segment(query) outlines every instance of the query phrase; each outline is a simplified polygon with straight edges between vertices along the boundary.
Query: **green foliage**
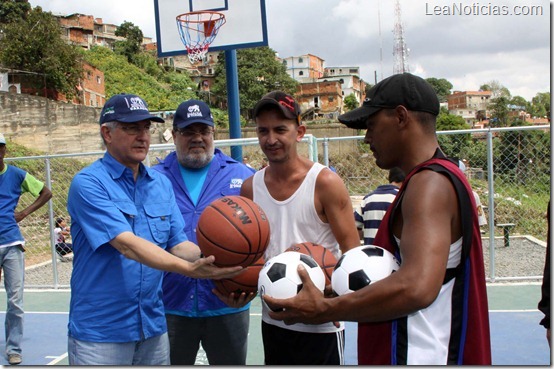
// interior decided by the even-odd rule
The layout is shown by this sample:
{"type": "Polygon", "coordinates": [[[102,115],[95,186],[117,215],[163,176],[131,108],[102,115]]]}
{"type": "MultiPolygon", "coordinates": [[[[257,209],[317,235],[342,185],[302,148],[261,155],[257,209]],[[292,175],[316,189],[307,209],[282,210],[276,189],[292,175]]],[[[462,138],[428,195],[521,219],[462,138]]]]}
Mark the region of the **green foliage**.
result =
{"type": "Polygon", "coordinates": [[[543,190],[549,185],[550,167],[550,135],[542,131],[512,131],[500,132],[498,136],[500,143],[496,145],[495,157],[501,159],[496,168],[501,179],[513,183],[520,185],[525,186],[531,191],[534,187],[538,190],[543,190]]]}
{"type": "Polygon", "coordinates": [[[125,21],[116,29],[115,34],[117,36],[123,37],[126,39],[123,41],[117,41],[115,44],[115,51],[117,54],[124,55],[131,64],[137,54],[139,54],[143,40],[143,33],[138,26],[136,26],[131,22],[125,21]]]}
{"type": "Polygon", "coordinates": [[[437,131],[454,130],[460,130],[469,128],[467,124],[464,119],[460,116],[451,114],[447,111],[441,110],[437,118],[437,131]]]}
{"type": "Polygon", "coordinates": [[[495,98],[491,99],[491,102],[488,108],[491,117],[490,122],[490,127],[505,127],[509,125],[508,118],[508,112],[509,114],[508,106],[509,98],[502,96],[500,96],[495,98]]]}
{"type": "MultiPolygon", "coordinates": [[[[67,44],[60,38],[60,28],[57,21],[50,12],[42,12],[40,6],[28,11],[28,16],[3,26],[4,37],[0,38],[0,64],[8,68],[33,72],[45,75],[47,89],[54,89],[72,98],[76,93],[76,88],[83,74],[83,70],[79,52],[76,47],[67,44]]],[[[44,88],[44,80],[36,79],[37,88],[44,88]]]]}
{"type": "Polygon", "coordinates": [[[542,93],[538,93],[534,98],[533,96],[530,106],[529,112],[532,116],[539,117],[550,117],[550,92],[546,92],[542,93]]]}
{"type": "Polygon", "coordinates": [[[529,102],[522,97],[520,96],[514,96],[509,100],[509,104],[523,107],[526,111],[530,105],[529,102]]]}
{"type": "MultiPolygon", "coordinates": [[[[146,100],[151,111],[175,110],[182,101],[198,98],[195,91],[196,85],[187,73],[166,72],[154,66],[151,54],[141,53],[135,61],[142,60],[145,66],[150,67],[150,73],[144,73],[144,70],[135,65],[128,63],[126,57],[115,53],[109,49],[95,45],[91,50],[83,52],[85,60],[105,73],[106,99],[121,92],[137,94],[146,100]]],[[[228,114],[212,107],[212,113],[217,126],[222,127],[228,127],[228,114]]]]}
{"type": "Polygon", "coordinates": [[[348,110],[352,110],[358,107],[359,105],[359,103],[353,93],[349,94],[344,100],[344,104],[347,109],[348,110]]]}
{"type": "Polygon", "coordinates": [[[164,79],[166,75],[166,73],[163,67],[159,65],[156,56],[154,52],[139,52],[141,53],[134,55],[132,63],[140,68],[149,75],[159,80],[164,79]]]}
{"type": "MultiPolygon", "coordinates": [[[[237,49],[237,63],[240,106],[241,112],[246,116],[248,112],[263,95],[274,90],[281,90],[293,95],[296,91],[297,82],[286,73],[286,67],[276,59],[274,51],[268,47],[237,49]]],[[[218,99],[227,98],[227,85],[224,51],[219,56],[215,71],[215,82],[212,89],[218,99]]]]}
{"type": "Polygon", "coordinates": [[[438,97],[440,102],[444,102],[447,100],[447,96],[451,94],[451,90],[453,86],[449,81],[443,78],[438,79],[433,77],[425,79],[433,88],[437,94],[438,97]]]}
{"type": "Polygon", "coordinates": [[[2,29],[2,24],[4,24],[18,21],[25,18],[27,14],[31,9],[31,5],[29,4],[28,0],[0,0],[0,29],[2,29]]]}

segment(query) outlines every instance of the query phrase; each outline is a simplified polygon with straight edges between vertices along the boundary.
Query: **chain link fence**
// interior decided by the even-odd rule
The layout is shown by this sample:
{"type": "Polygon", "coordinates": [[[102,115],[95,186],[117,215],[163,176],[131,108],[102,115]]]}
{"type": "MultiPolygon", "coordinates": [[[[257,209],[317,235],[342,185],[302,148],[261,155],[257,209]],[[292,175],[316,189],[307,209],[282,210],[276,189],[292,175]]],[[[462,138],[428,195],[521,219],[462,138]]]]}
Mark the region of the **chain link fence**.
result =
{"type": "MultiPolygon", "coordinates": [[[[488,225],[483,227],[483,246],[486,252],[488,246],[487,271],[489,280],[495,281],[495,235],[502,236],[505,229],[497,224],[513,224],[510,235],[525,235],[540,241],[546,241],[547,222],[545,216],[550,194],[550,126],[534,126],[462,131],[443,131],[438,133],[439,141],[444,152],[449,156],[464,160],[467,167],[466,174],[473,188],[479,195],[488,219],[488,225]]],[[[80,170],[102,156],[103,151],[83,154],[70,154],[33,157],[5,158],[6,162],[24,169],[48,185],[54,195],[48,204],[19,223],[26,241],[26,288],[68,288],[72,266],[71,257],[63,262],[55,253],[54,224],[56,217],[64,217],[70,225],[66,207],[68,189],[74,175],[80,170]]],[[[307,134],[300,146],[300,153],[314,160],[333,167],[343,179],[353,199],[360,199],[379,185],[387,183],[388,172],[377,167],[368,145],[363,143],[363,136],[318,138],[307,134]]],[[[259,169],[265,165],[265,158],[255,138],[230,140],[216,140],[216,146],[229,155],[238,148],[254,168],[259,169]]],[[[172,144],[163,145],[152,145],[145,164],[154,165],[174,148],[172,144]]],[[[35,199],[28,194],[23,194],[17,210],[25,208],[35,199]]],[[[508,278],[519,279],[530,278],[515,271],[508,278]]],[[[532,278],[541,278],[534,274],[532,278]]]]}

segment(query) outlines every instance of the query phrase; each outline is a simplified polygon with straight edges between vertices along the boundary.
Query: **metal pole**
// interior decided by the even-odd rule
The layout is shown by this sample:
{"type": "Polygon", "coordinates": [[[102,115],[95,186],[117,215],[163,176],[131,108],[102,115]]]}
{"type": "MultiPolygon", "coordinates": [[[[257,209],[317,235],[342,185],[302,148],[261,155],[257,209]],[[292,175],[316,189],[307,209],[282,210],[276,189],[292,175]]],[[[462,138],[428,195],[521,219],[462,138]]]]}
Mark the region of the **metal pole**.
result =
{"type": "MultiPolygon", "coordinates": [[[[238,74],[236,50],[226,50],[225,53],[226,75],[227,83],[228,107],[230,139],[241,138],[240,113],[240,107],[238,83],[238,74]]],[[[242,162],[242,146],[238,145],[239,146],[231,146],[231,156],[237,161],[242,162]]]]}
{"type": "Polygon", "coordinates": [[[329,144],[329,139],[326,137],[325,137],[322,144],[323,146],[324,164],[325,166],[329,167],[329,152],[328,148],[329,144]]]}
{"type": "Polygon", "coordinates": [[[495,230],[495,225],[494,218],[495,220],[494,199],[494,186],[493,153],[493,136],[492,132],[489,127],[487,134],[487,167],[488,189],[489,195],[488,199],[489,215],[489,264],[490,276],[493,283],[495,280],[495,248],[494,250],[495,242],[494,238],[495,230]]]}
{"type": "MultiPolygon", "coordinates": [[[[48,202],[48,212],[50,232],[50,236],[51,250],[53,270],[54,286],[56,289],[59,287],[59,283],[56,253],[55,246],[55,236],[53,231],[54,227],[54,218],[53,203],[51,198],[48,202]]],[[[45,169],[46,173],[45,184],[49,190],[52,190],[51,181],[51,172],[50,161],[47,157],[45,160],[45,169]]]]}

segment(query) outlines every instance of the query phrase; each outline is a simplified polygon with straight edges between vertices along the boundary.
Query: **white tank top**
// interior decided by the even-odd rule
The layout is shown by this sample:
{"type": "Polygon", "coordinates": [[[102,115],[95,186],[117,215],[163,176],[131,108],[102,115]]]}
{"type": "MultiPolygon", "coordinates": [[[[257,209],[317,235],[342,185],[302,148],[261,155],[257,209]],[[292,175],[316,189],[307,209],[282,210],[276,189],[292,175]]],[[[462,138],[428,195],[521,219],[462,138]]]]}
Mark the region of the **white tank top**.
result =
{"type": "MultiPolygon", "coordinates": [[[[312,242],[323,246],[330,250],[338,260],[340,256],[340,249],[328,223],[324,223],[318,216],[314,203],[314,195],[317,176],[326,167],[319,163],[314,163],[302,183],[292,196],[283,201],[277,201],[270,194],[264,182],[265,168],[255,173],[253,179],[253,199],[265,212],[269,220],[271,232],[270,242],[264,256],[266,261],[281,253],[294,244],[304,242],[312,242]]],[[[323,333],[336,332],[345,328],[342,322],[340,328],[336,328],[332,322],[320,325],[308,325],[302,324],[286,325],[282,322],[271,319],[268,315],[268,307],[263,303],[262,318],[264,322],[294,331],[323,333]]]]}

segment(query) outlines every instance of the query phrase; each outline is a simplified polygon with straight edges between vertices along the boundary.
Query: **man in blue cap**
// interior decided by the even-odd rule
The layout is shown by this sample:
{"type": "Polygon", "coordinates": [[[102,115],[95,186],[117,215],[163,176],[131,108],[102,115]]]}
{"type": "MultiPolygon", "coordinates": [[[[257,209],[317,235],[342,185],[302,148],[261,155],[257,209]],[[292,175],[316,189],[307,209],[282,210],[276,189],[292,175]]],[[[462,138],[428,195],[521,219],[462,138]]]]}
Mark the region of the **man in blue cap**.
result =
{"type": "MultiPolygon", "coordinates": [[[[176,150],[170,154],[154,168],[167,176],[172,183],[179,208],[185,220],[185,230],[189,240],[196,243],[196,228],[200,214],[213,201],[223,196],[239,195],[243,181],[254,173],[254,170],[226,155],[221,150],[214,148],[214,122],[209,106],[201,100],[189,100],[180,104],[175,113],[172,132],[176,150]]],[[[194,365],[200,342],[205,351],[210,365],[246,365],[247,339],[249,327],[249,303],[239,308],[229,306],[212,292],[214,285],[212,280],[192,278],[175,273],[166,273],[163,282],[163,298],[166,311],[172,365],[194,365]]],[[[254,298],[250,296],[236,296],[242,300],[254,298]]]]}
{"type": "Polygon", "coordinates": [[[73,242],[74,264],[71,282],[71,295],[68,330],[68,353],[70,365],[166,365],[170,364],[169,343],[162,299],[162,270],[178,273],[197,278],[226,278],[236,275],[241,268],[218,268],[213,265],[214,256],[202,258],[198,246],[188,240],[184,230],[184,220],[177,206],[171,183],[164,176],[142,164],[148,152],[152,122],[165,122],[162,118],[150,114],[143,99],[135,95],[119,94],[109,99],[102,110],[100,118],[100,132],[107,151],[103,157],[81,171],[73,178],[68,195],[68,211],[72,219],[71,231],[73,242]]]}

